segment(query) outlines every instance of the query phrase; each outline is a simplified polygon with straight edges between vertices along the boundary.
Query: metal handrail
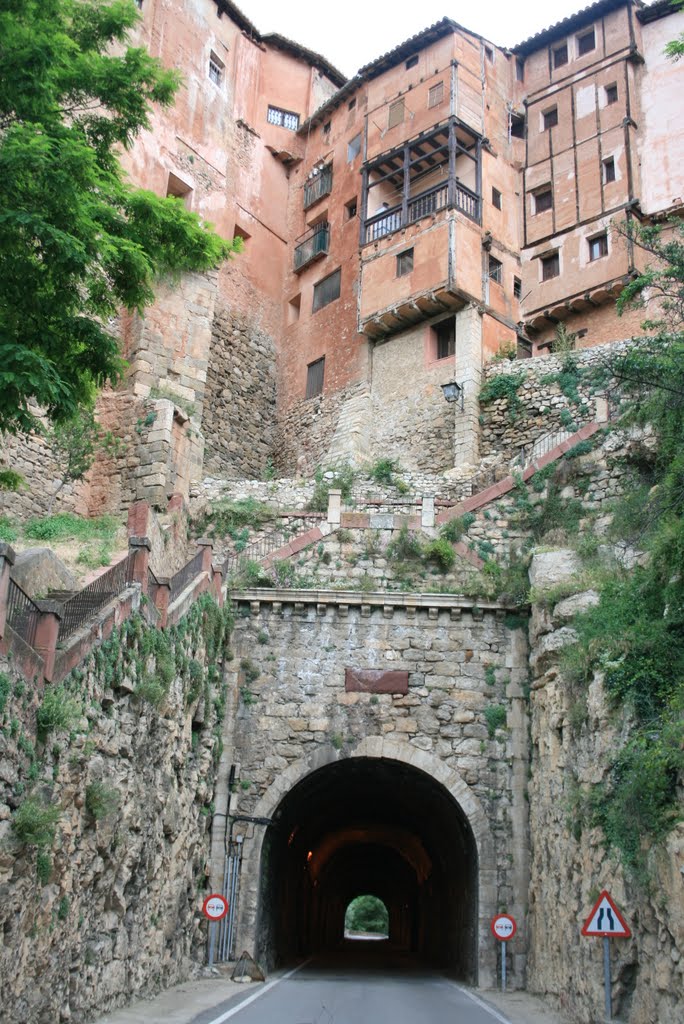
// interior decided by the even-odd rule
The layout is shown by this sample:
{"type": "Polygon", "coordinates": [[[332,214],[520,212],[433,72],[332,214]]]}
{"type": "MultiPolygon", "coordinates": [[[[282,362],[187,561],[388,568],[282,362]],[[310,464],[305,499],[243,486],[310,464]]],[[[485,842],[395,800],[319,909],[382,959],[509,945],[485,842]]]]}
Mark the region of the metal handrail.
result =
{"type": "Polygon", "coordinates": [[[156,596],[160,586],[160,582],[150,567],[148,567],[148,587],[147,592],[149,600],[154,604],[156,604],[156,596]]]}
{"type": "MultiPolygon", "coordinates": [[[[449,181],[443,181],[408,199],[407,205],[406,220],[408,224],[452,206],[461,211],[472,220],[479,222],[480,216],[480,196],[456,179],[449,181]],[[453,185],[453,199],[450,199],[450,185],[453,185]]],[[[364,238],[366,243],[377,240],[405,226],[403,206],[399,204],[383,210],[366,219],[364,226],[364,238]]]]}
{"type": "Polygon", "coordinates": [[[320,173],[304,185],[304,209],[306,209],[319,199],[331,192],[332,188],[332,163],[321,169],[320,173]]]}
{"type": "Polygon", "coordinates": [[[294,249],[294,267],[295,271],[301,270],[316,258],[325,255],[329,250],[330,228],[328,221],[314,226],[307,235],[294,249]]]}
{"type": "Polygon", "coordinates": [[[59,641],[71,635],[110,601],[120,594],[133,583],[133,572],[134,556],[130,553],[114,565],[82,590],[66,600],[62,606],[59,633],[59,641]]]}
{"type": "MultiPolygon", "coordinates": [[[[228,554],[223,564],[223,575],[224,581],[231,572],[237,570],[248,561],[258,561],[284,545],[293,538],[287,527],[282,526],[276,529],[268,531],[240,551],[235,551],[228,554]]],[[[306,527],[308,516],[302,516],[300,517],[289,517],[290,521],[298,521],[306,527]]]]}
{"type": "Polygon", "coordinates": [[[38,623],[40,616],[40,609],[15,581],[10,577],[9,581],[7,613],[6,620],[12,629],[31,647],[35,647],[35,640],[38,623]]]}
{"type": "Polygon", "coordinates": [[[204,551],[200,548],[194,557],[173,576],[169,582],[169,603],[172,603],[183,591],[192,580],[199,575],[202,570],[202,565],[204,558],[204,551]]]}

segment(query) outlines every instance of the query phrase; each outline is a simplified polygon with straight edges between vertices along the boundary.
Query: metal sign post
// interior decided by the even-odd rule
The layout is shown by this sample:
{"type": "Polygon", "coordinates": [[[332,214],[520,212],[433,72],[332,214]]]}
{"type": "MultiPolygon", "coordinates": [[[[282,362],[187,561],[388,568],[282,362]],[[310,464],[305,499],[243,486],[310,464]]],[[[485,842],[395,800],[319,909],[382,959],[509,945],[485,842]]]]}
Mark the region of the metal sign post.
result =
{"type": "Polygon", "coordinates": [[[228,912],[228,902],[221,894],[210,894],[204,901],[202,909],[203,914],[209,921],[209,936],[208,967],[213,967],[215,953],[216,937],[216,928],[217,922],[224,918],[228,912]]]}
{"type": "Polygon", "coordinates": [[[514,918],[509,914],[500,914],[493,918],[490,924],[490,928],[493,934],[501,943],[501,983],[502,991],[506,992],[506,942],[513,938],[517,930],[517,925],[514,918]]]}
{"type": "Polygon", "coordinates": [[[606,1021],[612,1021],[611,977],[610,954],[610,938],[626,938],[631,937],[631,931],[609,893],[605,889],[600,895],[585,922],[581,934],[585,936],[603,937],[604,995],[606,1021]]]}

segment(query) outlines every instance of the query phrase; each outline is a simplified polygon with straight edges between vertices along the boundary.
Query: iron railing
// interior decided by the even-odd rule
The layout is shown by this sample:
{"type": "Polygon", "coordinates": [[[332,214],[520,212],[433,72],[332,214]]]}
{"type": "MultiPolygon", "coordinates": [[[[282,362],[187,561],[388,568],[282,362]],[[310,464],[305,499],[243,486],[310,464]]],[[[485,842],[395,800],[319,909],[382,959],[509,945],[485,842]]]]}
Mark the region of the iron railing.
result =
{"type": "Polygon", "coordinates": [[[304,186],[304,209],[306,209],[319,199],[331,192],[332,188],[332,164],[328,164],[314,177],[304,186]]]}
{"type": "Polygon", "coordinates": [[[294,249],[294,268],[296,273],[318,258],[325,255],[329,251],[330,225],[326,222],[316,225],[294,249]]]}
{"type": "Polygon", "coordinates": [[[36,632],[40,615],[40,611],[38,607],[16,582],[10,576],[8,595],[7,621],[11,628],[31,647],[35,647],[36,632]]]}
{"type": "Polygon", "coordinates": [[[152,604],[156,604],[156,598],[160,583],[153,571],[148,566],[148,588],[147,592],[149,600],[152,604]]]}
{"type": "Polygon", "coordinates": [[[171,578],[169,584],[169,605],[182,593],[191,581],[201,573],[204,556],[204,552],[201,547],[194,557],[171,578]]]}
{"type": "Polygon", "coordinates": [[[443,181],[408,200],[405,220],[402,204],[381,211],[366,220],[364,233],[365,243],[375,241],[415,221],[452,206],[459,210],[474,221],[479,222],[480,216],[480,197],[459,181],[451,181],[453,198],[450,202],[450,182],[443,181]]]}
{"type": "Polygon", "coordinates": [[[134,557],[131,553],[114,565],[82,590],[66,600],[62,606],[59,634],[60,641],[71,635],[91,618],[110,601],[123,592],[133,581],[133,571],[134,557]]]}
{"type": "Polygon", "coordinates": [[[282,526],[266,532],[239,551],[235,551],[228,554],[225,560],[223,568],[223,579],[227,579],[230,573],[238,571],[247,561],[259,561],[272,552],[283,546],[303,531],[301,527],[309,528],[313,522],[317,523],[318,519],[309,519],[305,516],[299,517],[290,517],[289,522],[298,522],[301,530],[293,530],[291,526],[282,526]]]}

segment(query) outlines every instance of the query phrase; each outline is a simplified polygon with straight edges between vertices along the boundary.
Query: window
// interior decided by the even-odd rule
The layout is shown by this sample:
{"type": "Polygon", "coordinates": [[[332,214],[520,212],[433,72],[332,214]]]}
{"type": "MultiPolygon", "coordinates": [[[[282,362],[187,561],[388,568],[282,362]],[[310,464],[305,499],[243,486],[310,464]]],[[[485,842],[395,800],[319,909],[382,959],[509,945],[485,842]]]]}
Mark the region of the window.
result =
{"type": "Polygon", "coordinates": [[[234,227],[233,236],[235,238],[240,238],[244,243],[251,238],[251,234],[244,228],[236,222],[234,227]]]}
{"type": "Polygon", "coordinates": [[[192,187],[172,172],[170,172],[168,178],[167,191],[166,195],[177,198],[182,200],[185,206],[190,210],[192,198],[192,187]]]}
{"type": "Polygon", "coordinates": [[[501,210],[502,208],[502,195],[500,191],[494,187],[492,187],[492,204],[496,209],[501,210]]]}
{"type": "Polygon", "coordinates": [[[553,193],[550,187],[546,187],[533,194],[534,208],[534,214],[540,214],[553,208],[553,193]]]}
{"type": "Polygon", "coordinates": [[[361,133],[358,133],[352,140],[348,142],[347,149],[347,162],[351,163],[359,153],[361,148],[361,133]]]}
{"type": "Polygon", "coordinates": [[[312,312],[314,313],[328,304],[338,299],[340,295],[341,275],[341,270],[339,269],[314,285],[312,312]]]}
{"type": "Polygon", "coordinates": [[[301,293],[299,293],[288,301],[288,325],[298,321],[300,316],[301,302],[301,293]]]}
{"type": "Polygon", "coordinates": [[[329,121],[324,123],[322,127],[322,133],[324,137],[329,136],[331,129],[331,122],[329,121]]]}
{"type": "Polygon", "coordinates": [[[455,319],[448,319],[437,324],[432,327],[432,332],[434,340],[434,349],[437,359],[443,359],[455,355],[455,319]]]}
{"type": "Polygon", "coordinates": [[[516,80],[520,82],[524,82],[524,60],[520,58],[516,58],[516,80]]]}
{"type": "Polygon", "coordinates": [[[595,49],[595,32],[593,26],[590,30],[577,37],[577,53],[579,57],[583,56],[595,49]]]}
{"type": "Polygon", "coordinates": [[[616,170],[614,157],[610,157],[602,161],[603,177],[603,183],[606,184],[616,181],[616,170]]]}
{"type": "Polygon", "coordinates": [[[411,273],[413,269],[414,249],[412,248],[397,255],[396,260],[396,276],[399,277],[411,273]]]}
{"type": "Polygon", "coordinates": [[[275,125],[280,126],[292,131],[297,131],[299,127],[299,115],[270,105],[269,104],[267,118],[268,123],[275,125]]]}
{"type": "Polygon", "coordinates": [[[140,10],[142,10],[143,6],[143,0],[135,0],[136,7],[140,10]]]}
{"type": "Polygon", "coordinates": [[[590,261],[594,261],[608,254],[608,246],[607,233],[604,232],[588,240],[589,250],[589,257],[590,261]]]}
{"type": "Polygon", "coordinates": [[[388,127],[390,129],[396,126],[404,121],[404,99],[402,98],[390,104],[389,108],[388,127]]]}
{"type": "Polygon", "coordinates": [[[554,48],[552,52],[553,66],[554,69],[560,68],[568,63],[568,47],[566,42],[560,46],[554,48]]]}
{"type": "Polygon", "coordinates": [[[520,300],[522,293],[522,283],[520,278],[514,276],[513,283],[513,294],[515,299],[520,300]]]}
{"type": "Polygon", "coordinates": [[[488,273],[489,279],[499,284],[502,284],[502,263],[494,257],[490,255],[488,261],[488,273]]]}
{"type": "Polygon", "coordinates": [[[432,108],[438,106],[442,103],[444,95],[444,82],[441,81],[429,88],[428,95],[428,108],[432,108]]]}
{"type": "Polygon", "coordinates": [[[408,59],[405,63],[405,69],[409,70],[418,65],[419,59],[418,55],[414,55],[408,59]]]}
{"type": "Polygon", "coordinates": [[[225,69],[223,61],[211,50],[208,67],[208,78],[218,86],[220,86],[222,81],[225,69]]]}
{"type": "Polygon", "coordinates": [[[314,168],[309,175],[307,181],[304,186],[304,209],[306,209],[321,198],[329,194],[332,188],[333,173],[332,162],[322,167],[318,166],[314,168]]]}
{"type": "Polygon", "coordinates": [[[616,83],[614,83],[605,87],[605,99],[606,105],[612,105],[618,101],[618,88],[616,83]]]}
{"type": "Polygon", "coordinates": [[[543,130],[546,131],[558,125],[558,111],[556,106],[555,106],[542,112],[542,118],[543,130]]]}
{"type": "Polygon", "coordinates": [[[490,63],[494,63],[494,53],[491,47],[485,45],[484,50],[486,58],[490,63]]]}
{"type": "Polygon", "coordinates": [[[356,107],[356,99],[354,96],[348,103],[348,110],[351,111],[356,107]]]}
{"type": "Polygon", "coordinates": [[[323,391],[325,356],[307,365],[307,377],[305,398],[308,399],[319,396],[323,391]]]}
{"type": "Polygon", "coordinates": [[[523,115],[511,113],[509,119],[509,126],[510,138],[525,139],[525,119],[523,115]]]}
{"type": "Polygon", "coordinates": [[[559,254],[557,251],[541,258],[541,278],[543,282],[559,276],[560,272],[560,265],[559,254]]]}
{"type": "Polygon", "coordinates": [[[351,220],[357,216],[358,208],[358,204],[356,196],[355,198],[351,200],[345,204],[345,214],[346,220],[351,220]]]}

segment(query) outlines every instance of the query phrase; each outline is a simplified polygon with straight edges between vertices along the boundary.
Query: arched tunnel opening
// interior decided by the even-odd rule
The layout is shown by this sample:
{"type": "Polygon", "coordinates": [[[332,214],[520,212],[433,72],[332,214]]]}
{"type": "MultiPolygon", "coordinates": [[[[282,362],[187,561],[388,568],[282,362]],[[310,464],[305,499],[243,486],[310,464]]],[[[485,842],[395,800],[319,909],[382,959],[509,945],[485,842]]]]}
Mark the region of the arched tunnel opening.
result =
{"type": "Polygon", "coordinates": [[[265,834],[262,852],[256,951],[260,961],[270,969],[314,954],[345,951],[350,945],[344,934],[345,912],[351,901],[362,893],[374,895],[387,907],[389,923],[388,947],[397,952],[408,953],[467,982],[477,983],[478,865],[476,843],[466,815],[445,787],[423,771],[390,759],[351,758],[321,768],[306,776],[282,799],[265,834]]]}

